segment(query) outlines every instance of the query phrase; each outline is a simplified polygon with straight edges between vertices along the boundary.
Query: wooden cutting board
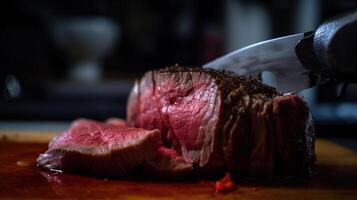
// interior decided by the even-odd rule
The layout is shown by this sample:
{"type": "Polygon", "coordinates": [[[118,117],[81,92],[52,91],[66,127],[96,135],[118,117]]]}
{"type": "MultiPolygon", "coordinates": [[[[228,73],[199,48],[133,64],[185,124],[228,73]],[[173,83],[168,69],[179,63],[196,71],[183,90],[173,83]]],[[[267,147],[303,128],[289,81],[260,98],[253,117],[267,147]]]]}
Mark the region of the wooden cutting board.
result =
{"type": "Polygon", "coordinates": [[[35,164],[35,160],[39,153],[44,152],[47,147],[47,142],[55,135],[51,133],[45,133],[41,134],[25,132],[0,132],[0,198],[22,199],[27,198],[42,198],[46,199],[53,198],[89,198],[134,199],[217,199],[291,199],[357,199],[357,153],[327,140],[318,139],[316,143],[316,150],[318,158],[316,165],[316,174],[312,180],[288,181],[269,183],[245,182],[240,183],[236,191],[224,194],[214,192],[214,180],[206,180],[200,179],[179,182],[154,180],[155,178],[147,179],[128,177],[118,180],[102,179],[90,177],[55,173],[40,169],[35,164]]]}

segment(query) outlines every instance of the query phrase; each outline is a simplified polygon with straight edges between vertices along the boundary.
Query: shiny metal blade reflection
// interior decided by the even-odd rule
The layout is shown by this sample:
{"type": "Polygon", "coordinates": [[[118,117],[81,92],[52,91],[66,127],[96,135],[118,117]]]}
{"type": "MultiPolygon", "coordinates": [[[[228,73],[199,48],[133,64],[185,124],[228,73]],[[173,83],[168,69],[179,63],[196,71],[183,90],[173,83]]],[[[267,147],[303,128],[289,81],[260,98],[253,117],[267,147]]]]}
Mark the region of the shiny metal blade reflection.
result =
{"type": "Polygon", "coordinates": [[[251,76],[256,77],[264,71],[272,72],[276,78],[276,86],[280,92],[294,92],[302,90],[310,86],[309,73],[299,61],[295,53],[295,45],[304,37],[304,33],[292,35],[256,43],[238,50],[216,59],[202,66],[205,68],[221,69],[234,72],[241,75],[251,76]]]}

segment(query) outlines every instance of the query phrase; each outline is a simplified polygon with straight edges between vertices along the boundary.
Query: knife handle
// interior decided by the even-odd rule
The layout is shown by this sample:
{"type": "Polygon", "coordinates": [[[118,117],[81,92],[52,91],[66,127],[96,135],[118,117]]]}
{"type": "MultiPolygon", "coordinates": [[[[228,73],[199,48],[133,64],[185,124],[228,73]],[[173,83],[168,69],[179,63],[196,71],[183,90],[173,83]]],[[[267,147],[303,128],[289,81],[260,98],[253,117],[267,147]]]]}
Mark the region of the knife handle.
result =
{"type": "Polygon", "coordinates": [[[316,57],[320,64],[318,71],[319,71],[323,74],[328,74],[331,78],[336,79],[340,81],[347,82],[357,82],[357,11],[348,14],[331,20],[326,22],[319,26],[315,33],[313,37],[313,49],[316,57]]]}

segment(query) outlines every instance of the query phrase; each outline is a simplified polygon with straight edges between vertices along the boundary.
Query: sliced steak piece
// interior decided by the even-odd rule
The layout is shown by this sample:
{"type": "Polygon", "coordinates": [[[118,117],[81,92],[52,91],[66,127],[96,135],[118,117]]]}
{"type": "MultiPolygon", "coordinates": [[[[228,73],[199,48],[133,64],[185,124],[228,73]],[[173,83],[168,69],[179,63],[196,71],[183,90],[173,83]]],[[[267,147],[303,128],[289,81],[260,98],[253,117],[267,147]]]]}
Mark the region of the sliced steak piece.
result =
{"type": "Polygon", "coordinates": [[[157,128],[161,130],[161,137],[166,147],[175,150],[185,159],[191,161],[200,170],[206,172],[212,172],[225,169],[233,173],[249,175],[260,177],[266,177],[311,175],[311,169],[315,160],[314,143],[314,137],[308,108],[305,102],[299,97],[295,95],[284,96],[271,87],[267,86],[257,80],[226,72],[196,68],[187,68],[175,66],[148,72],[136,83],[129,97],[127,111],[127,122],[132,126],[150,129],[157,128]]]}
{"type": "Polygon", "coordinates": [[[130,170],[136,167],[149,159],[154,157],[161,144],[160,137],[160,131],[156,129],[154,130],[147,130],[139,128],[119,128],[114,125],[106,124],[89,120],[76,120],[71,126],[69,130],[64,132],[56,137],[50,142],[48,150],[37,158],[37,163],[41,166],[49,169],[70,172],[86,173],[101,176],[120,176],[125,174],[130,170]]]}

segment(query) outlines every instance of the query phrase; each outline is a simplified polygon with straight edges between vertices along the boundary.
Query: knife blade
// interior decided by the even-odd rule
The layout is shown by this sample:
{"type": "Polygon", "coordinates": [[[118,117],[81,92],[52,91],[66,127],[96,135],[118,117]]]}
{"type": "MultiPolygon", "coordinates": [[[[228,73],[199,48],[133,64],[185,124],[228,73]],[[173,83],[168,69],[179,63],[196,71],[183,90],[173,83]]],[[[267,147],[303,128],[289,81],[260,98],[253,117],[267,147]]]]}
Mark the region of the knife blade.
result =
{"type": "Polygon", "coordinates": [[[273,39],[253,44],[216,59],[204,65],[203,68],[222,69],[234,72],[241,75],[250,76],[257,78],[263,72],[271,72],[262,77],[266,77],[266,80],[270,80],[275,78],[270,84],[278,89],[278,91],[287,92],[298,91],[307,87],[310,86],[308,70],[304,67],[295,54],[295,46],[300,40],[304,38],[304,33],[301,33],[292,35],[273,39]]]}
{"type": "Polygon", "coordinates": [[[301,33],[273,39],[253,44],[230,53],[203,65],[204,68],[221,69],[234,72],[241,75],[250,76],[264,80],[274,80],[267,83],[277,88],[278,91],[285,92],[297,92],[324,82],[331,80],[335,80],[345,82],[357,82],[357,61],[355,53],[357,50],[356,34],[357,36],[357,11],[331,20],[323,24],[314,32],[301,33]]]}

